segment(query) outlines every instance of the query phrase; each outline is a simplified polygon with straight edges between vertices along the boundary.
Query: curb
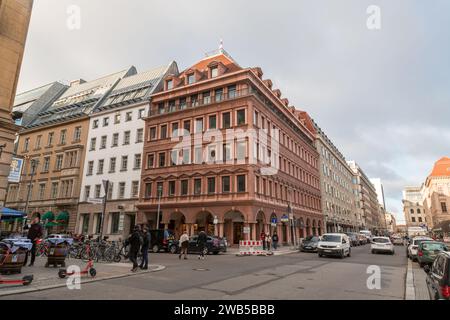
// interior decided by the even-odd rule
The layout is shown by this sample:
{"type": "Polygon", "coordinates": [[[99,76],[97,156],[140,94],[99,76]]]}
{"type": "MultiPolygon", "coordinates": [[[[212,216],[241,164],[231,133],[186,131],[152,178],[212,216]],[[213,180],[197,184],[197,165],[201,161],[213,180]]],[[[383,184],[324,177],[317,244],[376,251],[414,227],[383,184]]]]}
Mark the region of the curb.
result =
{"type": "Polygon", "coordinates": [[[408,257],[408,263],[406,280],[405,293],[405,300],[416,300],[415,294],[414,281],[414,277],[412,269],[412,263],[410,259],[408,257]]]}
{"type": "MultiPolygon", "coordinates": [[[[111,276],[99,277],[83,281],[82,279],[81,284],[83,284],[113,279],[124,278],[139,275],[155,272],[161,271],[167,268],[166,266],[160,265],[152,265],[157,267],[155,269],[146,271],[142,271],[135,273],[131,273],[115,275],[111,276]]],[[[64,283],[52,285],[43,286],[39,286],[34,288],[21,289],[12,291],[0,292],[0,297],[18,294],[34,292],[42,291],[57,288],[66,287],[65,281],[64,283]]]]}

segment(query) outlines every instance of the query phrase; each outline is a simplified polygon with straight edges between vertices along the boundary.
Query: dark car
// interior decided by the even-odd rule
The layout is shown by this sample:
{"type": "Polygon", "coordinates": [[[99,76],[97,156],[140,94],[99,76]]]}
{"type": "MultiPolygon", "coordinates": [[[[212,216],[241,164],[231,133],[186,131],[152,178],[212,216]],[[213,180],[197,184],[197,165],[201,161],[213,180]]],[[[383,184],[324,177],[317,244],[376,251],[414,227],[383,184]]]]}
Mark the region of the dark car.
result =
{"type": "Polygon", "coordinates": [[[421,242],[418,247],[417,260],[420,266],[420,267],[424,267],[426,264],[431,265],[434,261],[438,254],[443,251],[449,251],[448,247],[445,243],[441,242],[433,241],[424,241],[426,242],[421,242]]]}
{"type": "Polygon", "coordinates": [[[450,252],[441,252],[436,258],[430,268],[427,264],[424,269],[427,274],[426,281],[430,298],[434,300],[450,300],[450,252]]]}
{"type": "Polygon", "coordinates": [[[303,252],[317,252],[317,245],[320,239],[318,236],[307,236],[302,242],[300,246],[300,251],[303,252]]]}
{"type": "MultiPolygon", "coordinates": [[[[211,254],[209,253],[217,254],[220,252],[227,252],[227,244],[226,239],[213,236],[208,236],[204,254],[211,254]]],[[[196,253],[200,253],[197,245],[197,241],[198,235],[193,235],[195,236],[191,236],[189,240],[188,251],[189,254],[196,253]]],[[[171,253],[175,254],[180,252],[179,240],[175,240],[170,243],[169,249],[171,253]]]]}
{"type": "Polygon", "coordinates": [[[150,230],[151,240],[150,250],[154,253],[156,253],[160,251],[161,250],[165,250],[163,251],[168,252],[172,243],[175,241],[174,238],[173,234],[169,231],[167,231],[168,233],[167,237],[165,237],[165,233],[166,231],[161,229],[157,229],[155,230],[150,230]]]}

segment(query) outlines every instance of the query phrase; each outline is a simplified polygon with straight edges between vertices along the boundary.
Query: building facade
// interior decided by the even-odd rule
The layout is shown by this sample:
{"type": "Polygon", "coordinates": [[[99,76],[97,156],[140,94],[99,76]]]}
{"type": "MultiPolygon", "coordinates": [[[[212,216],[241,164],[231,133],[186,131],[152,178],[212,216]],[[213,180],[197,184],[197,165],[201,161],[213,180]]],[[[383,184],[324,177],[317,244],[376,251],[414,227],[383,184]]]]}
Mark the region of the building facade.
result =
{"type": "Polygon", "coordinates": [[[19,129],[14,123],[11,114],[19,76],[25,44],[27,37],[33,2],[32,0],[1,0],[0,3],[0,208],[3,207],[8,184],[7,179],[10,171],[10,167],[14,149],[14,143],[16,134],[19,129]]]}
{"type": "Polygon", "coordinates": [[[135,73],[135,68],[133,67],[118,73],[88,82],[81,80],[74,81],[68,89],[52,104],[39,113],[35,119],[20,131],[17,152],[17,156],[24,159],[24,169],[20,184],[9,184],[7,206],[24,211],[30,216],[34,211],[43,214],[49,212],[62,221],[63,228],[69,231],[74,231],[76,222],[78,201],[80,195],[81,179],[85,156],[89,126],[89,115],[96,106],[101,103],[109,92],[122,78],[135,73]]]}
{"type": "Polygon", "coordinates": [[[353,181],[354,174],[352,170],[348,165],[343,155],[317,124],[313,122],[316,138],[315,142],[317,151],[319,152],[320,162],[319,161],[322,201],[322,211],[324,214],[327,232],[341,232],[358,231],[361,227],[361,214],[358,207],[358,198],[354,191],[355,187],[353,181]]]}
{"type": "Polygon", "coordinates": [[[323,233],[319,169],[319,156],[314,145],[314,137],[295,114],[295,108],[289,106],[288,100],[281,97],[281,91],[273,89],[271,80],[262,80],[261,68],[242,68],[221,48],[179,74],[170,75],[165,78],[163,92],[153,94],[149,116],[146,120],[144,150],[144,166],[142,171],[141,190],[138,208],[138,223],[147,224],[154,228],[159,220],[159,227],[171,230],[178,236],[185,228],[191,235],[203,229],[210,234],[226,237],[231,245],[243,239],[258,239],[260,232],[272,233],[277,231],[281,243],[290,243],[303,236],[323,233]]]}
{"type": "Polygon", "coordinates": [[[391,234],[396,232],[397,228],[396,219],[394,214],[387,212],[385,214],[385,218],[387,227],[386,228],[387,232],[391,234]]]}
{"type": "Polygon", "coordinates": [[[410,186],[404,188],[403,193],[403,197],[402,201],[403,205],[403,212],[405,217],[406,227],[413,227],[426,226],[430,228],[428,218],[424,209],[422,196],[421,187],[410,186]]]}
{"type": "Polygon", "coordinates": [[[143,159],[142,155],[144,140],[144,118],[148,115],[150,95],[161,90],[163,77],[169,73],[178,73],[177,65],[174,62],[168,65],[124,78],[118,84],[108,96],[103,104],[97,107],[95,111],[90,115],[86,157],[84,164],[79,202],[76,232],[80,234],[98,235],[100,233],[103,205],[89,202],[90,198],[99,199],[104,197],[105,193],[102,180],[109,180],[109,188],[102,234],[107,236],[111,240],[125,239],[130,233],[135,224],[140,181],[143,159]]]}

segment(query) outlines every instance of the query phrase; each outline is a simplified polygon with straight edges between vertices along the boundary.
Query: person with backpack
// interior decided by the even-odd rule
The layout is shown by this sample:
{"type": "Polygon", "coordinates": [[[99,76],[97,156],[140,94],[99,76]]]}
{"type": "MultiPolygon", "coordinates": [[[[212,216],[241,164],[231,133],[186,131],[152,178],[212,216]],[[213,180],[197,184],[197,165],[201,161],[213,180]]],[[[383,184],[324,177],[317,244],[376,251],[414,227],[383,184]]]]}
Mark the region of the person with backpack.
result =
{"type": "Polygon", "coordinates": [[[130,235],[129,240],[130,247],[129,254],[129,258],[132,263],[133,263],[133,267],[131,270],[132,272],[136,272],[138,268],[137,258],[140,247],[143,242],[143,240],[140,234],[140,227],[136,225],[132,234],[130,235]]]}
{"type": "Polygon", "coordinates": [[[186,261],[187,257],[187,254],[189,242],[189,237],[186,230],[185,229],[179,240],[180,250],[179,258],[180,260],[183,254],[184,254],[184,258],[186,261]]]}
{"type": "Polygon", "coordinates": [[[143,239],[141,251],[142,253],[142,261],[140,267],[143,270],[147,270],[148,268],[148,253],[151,242],[151,235],[147,227],[144,227],[143,232],[143,239]]]}
{"type": "Polygon", "coordinates": [[[276,232],[274,232],[272,239],[273,246],[274,250],[277,250],[279,239],[279,238],[276,232]]]}
{"type": "Polygon", "coordinates": [[[205,251],[207,239],[207,234],[204,232],[206,231],[201,231],[198,236],[197,241],[197,245],[199,248],[199,253],[200,251],[198,258],[204,260],[205,258],[205,251]]]}

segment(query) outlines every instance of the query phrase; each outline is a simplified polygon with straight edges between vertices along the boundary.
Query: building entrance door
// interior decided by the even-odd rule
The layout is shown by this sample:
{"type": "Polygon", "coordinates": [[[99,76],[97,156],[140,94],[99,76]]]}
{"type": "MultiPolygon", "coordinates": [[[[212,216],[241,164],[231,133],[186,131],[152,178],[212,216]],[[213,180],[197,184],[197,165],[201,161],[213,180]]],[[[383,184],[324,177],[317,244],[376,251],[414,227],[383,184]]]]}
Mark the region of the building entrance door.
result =
{"type": "Polygon", "coordinates": [[[234,222],[233,225],[233,244],[239,244],[239,241],[244,239],[243,235],[243,231],[244,223],[242,222],[234,222]]]}

